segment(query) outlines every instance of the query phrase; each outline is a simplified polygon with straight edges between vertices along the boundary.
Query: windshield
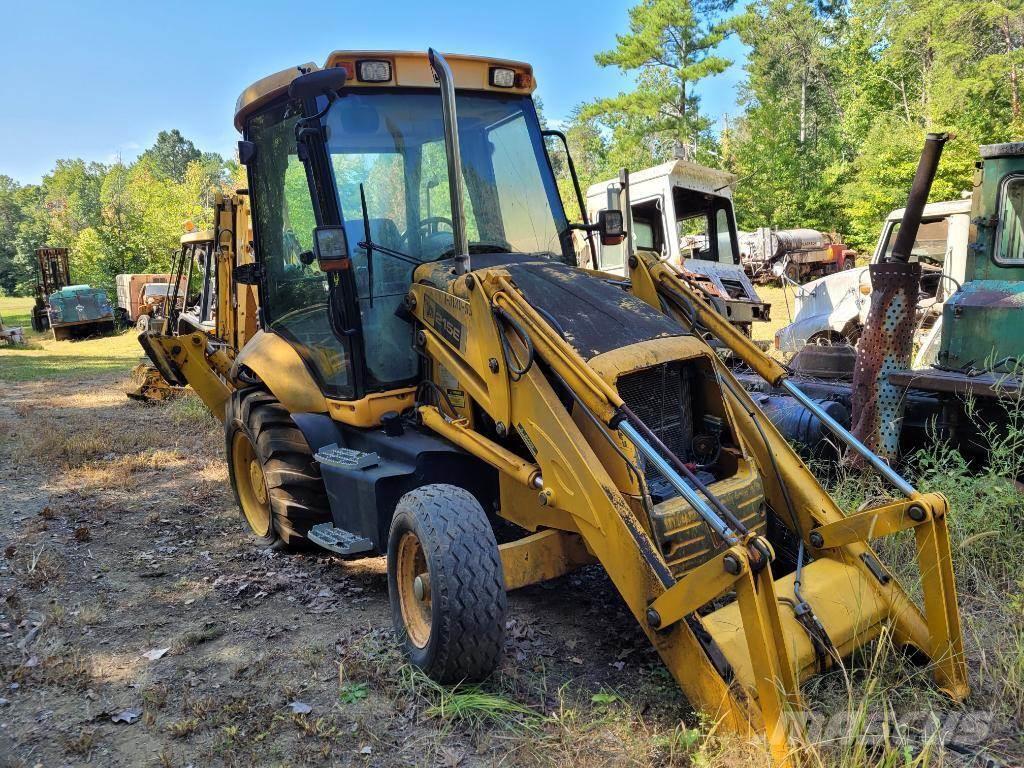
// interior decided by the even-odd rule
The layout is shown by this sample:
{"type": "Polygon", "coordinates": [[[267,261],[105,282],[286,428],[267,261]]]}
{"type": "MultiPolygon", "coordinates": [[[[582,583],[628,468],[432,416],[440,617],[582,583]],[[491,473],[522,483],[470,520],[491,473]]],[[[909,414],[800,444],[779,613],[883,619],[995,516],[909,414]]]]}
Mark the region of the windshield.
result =
{"type": "MultiPolygon", "coordinates": [[[[358,258],[357,242],[366,241],[360,196],[362,184],[373,243],[404,252],[422,262],[453,256],[453,228],[440,98],[436,90],[406,92],[368,91],[347,94],[335,102],[324,119],[333,173],[353,257],[358,258]]],[[[527,97],[460,93],[456,99],[461,150],[468,239],[471,253],[498,252],[551,253],[572,263],[565,249],[567,223],[543,146],[533,102],[527,97]]]]}

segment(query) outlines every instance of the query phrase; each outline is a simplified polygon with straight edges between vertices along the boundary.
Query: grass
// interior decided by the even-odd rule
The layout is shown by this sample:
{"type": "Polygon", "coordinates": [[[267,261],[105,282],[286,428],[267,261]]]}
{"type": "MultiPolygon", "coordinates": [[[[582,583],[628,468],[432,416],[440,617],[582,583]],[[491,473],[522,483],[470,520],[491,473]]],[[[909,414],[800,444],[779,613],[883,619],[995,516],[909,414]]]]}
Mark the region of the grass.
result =
{"type": "Polygon", "coordinates": [[[134,333],[130,331],[107,336],[77,340],[55,341],[50,332],[38,333],[32,331],[28,315],[34,299],[21,297],[0,297],[0,312],[6,325],[23,327],[26,344],[20,347],[0,346],[0,382],[16,382],[74,377],[79,378],[114,372],[128,372],[144,355],[134,333]]]}
{"type": "Polygon", "coordinates": [[[791,323],[794,315],[794,288],[790,286],[784,289],[773,285],[760,285],[755,287],[761,300],[771,304],[770,321],[754,323],[752,329],[752,335],[755,341],[766,341],[772,344],[776,332],[791,323]]]}
{"type": "Polygon", "coordinates": [[[27,334],[31,332],[31,311],[35,300],[31,297],[12,297],[0,296],[0,317],[3,321],[4,325],[13,327],[22,326],[27,334]]]}

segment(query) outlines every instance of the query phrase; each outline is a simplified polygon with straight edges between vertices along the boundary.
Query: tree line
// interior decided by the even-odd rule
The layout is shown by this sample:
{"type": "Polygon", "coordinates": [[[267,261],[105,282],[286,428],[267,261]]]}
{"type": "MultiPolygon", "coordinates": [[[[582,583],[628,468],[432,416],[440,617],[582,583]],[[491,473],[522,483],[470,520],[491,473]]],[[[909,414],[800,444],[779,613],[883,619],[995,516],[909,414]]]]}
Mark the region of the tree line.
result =
{"type": "MultiPolygon", "coordinates": [[[[870,248],[885,213],[904,203],[926,131],[950,131],[958,136],[947,148],[931,195],[934,200],[955,198],[970,187],[979,144],[1024,139],[1024,0],[752,0],[744,6],[735,0],[643,0],[629,10],[629,28],[616,36],[616,47],[596,54],[599,65],[617,68],[631,77],[631,89],[578,105],[564,126],[583,186],[615,176],[621,166],[636,170],[681,156],[737,174],[736,207],[741,228],[803,226],[841,233],[854,247],[870,248]],[[722,54],[723,43],[735,34],[747,48],[738,112],[714,123],[702,109],[700,89],[733,63],[722,54]]],[[[0,174],[0,294],[30,293],[34,282],[34,249],[43,244],[72,248],[72,279],[110,288],[117,272],[167,271],[186,219],[207,227],[213,191],[231,185],[238,164],[201,150],[175,130],[160,133],[154,145],[129,164],[60,160],[40,184],[21,185],[0,174]]],[[[564,163],[555,163],[569,215],[579,216],[564,163]]]]}
{"type": "Polygon", "coordinates": [[[631,75],[632,90],[579,105],[565,128],[584,185],[615,176],[621,166],[636,170],[680,156],[730,171],[737,175],[736,204],[740,228],[803,226],[842,233],[848,242],[865,250],[875,242],[883,216],[904,203],[927,131],[950,131],[958,136],[947,148],[932,192],[932,200],[955,199],[970,188],[979,144],[1024,140],[1024,0],[754,0],[740,7],[734,0],[643,0],[629,11],[629,30],[617,36],[615,48],[596,55],[597,62],[631,75]],[[728,36],[736,35],[748,49],[739,96],[740,111],[715,126],[702,110],[696,87],[732,65],[720,52],[728,36]]]}
{"type": "Polygon", "coordinates": [[[71,279],[76,283],[86,283],[114,291],[114,276],[124,272],[167,272],[187,220],[202,228],[212,225],[213,192],[227,186],[237,171],[237,164],[214,153],[202,152],[177,130],[159,132],[154,145],[143,152],[134,162],[109,164],[61,159],[39,184],[20,185],[7,176],[0,175],[0,295],[31,295],[36,281],[35,249],[43,245],[71,248],[71,279]]]}

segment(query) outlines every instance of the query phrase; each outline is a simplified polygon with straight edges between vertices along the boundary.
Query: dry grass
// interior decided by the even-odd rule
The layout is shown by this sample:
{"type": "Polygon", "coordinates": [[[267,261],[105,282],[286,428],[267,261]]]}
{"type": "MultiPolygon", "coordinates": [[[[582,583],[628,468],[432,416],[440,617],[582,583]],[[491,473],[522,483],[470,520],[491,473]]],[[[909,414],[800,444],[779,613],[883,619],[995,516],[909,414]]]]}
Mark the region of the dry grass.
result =
{"type": "Polygon", "coordinates": [[[784,289],[773,285],[756,286],[757,292],[762,301],[771,304],[770,322],[753,323],[752,332],[753,340],[773,343],[775,334],[779,330],[792,322],[794,311],[794,290],[791,286],[784,289]]]}
{"type": "Polygon", "coordinates": [[[0,346],[0,381],[15,382],[43,379],[63,379],[123,371],[127,373],[144,354],[133,331],[81,340],[54,341],[51,332],[37,333],[30,328],[29,313],[34,299],[19,297],[0,297],[0,312],[6,325],[23,327],[26,344],[20,347],[0,346]]]}

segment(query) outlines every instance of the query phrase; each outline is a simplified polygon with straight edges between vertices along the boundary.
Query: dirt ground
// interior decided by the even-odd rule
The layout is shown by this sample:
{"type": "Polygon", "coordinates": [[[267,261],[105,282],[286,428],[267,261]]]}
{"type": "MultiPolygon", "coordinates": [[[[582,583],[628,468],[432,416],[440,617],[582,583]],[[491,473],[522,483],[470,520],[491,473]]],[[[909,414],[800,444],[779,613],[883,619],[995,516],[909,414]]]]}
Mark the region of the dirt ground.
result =
{"type": "Polygon", "coordinates": [[[125,399],[125,378],[109,374],[80,381],[32,381],[4,385],[0,406],[0,766],[106,765],[478,765],[550,763],[646,764],[669,758],[686,705],[604,576],[592,571],[512,593],[505,663],[481,701],[437,689],[402,663],[393,645],[382,558],[348,562],[322,553],[284,554],[258,550],[248,542],[227,482],[220,427],[194,399],[148,406],[125,399]]]}
{"type": "MultiPolygon", "coordinates": [[[[505,656],[497,674],[480,688],[442,689],[405,664],[394,646],[382,558],[349,561],[321,552],[286,554],[259,550],[248,539],[227,482],[220,426],[193,397],[148,406],[126,399],[127,377],[84,368],[61,378],[0,382],[0,766],[283,766],[287,765],[422,766],[663,766],[766,766],[763,749],[715,734],[713,726],[696,718],[603,573],[596,568],[510,594],[505,656]]],[[[982,744],[1024,759],[1018,719],[1024,710],[1024,640],[1001,604],[979,596],[992,590],[966,584],[962,595],[972,678],[971,710],[999,711],[982,744]]],[[[916,669],[885,678],[903,709],[958,715],[916,669]]],[[[835,762],[813,750],[810,766],[983,765],[942,757],[890,759],[843,753],[835,762]]],[[[834,672],[811,686],[826,716],[860,701],[834,672]]],[[[821,737],[830,744],[846,732],[821,737]]]]}

